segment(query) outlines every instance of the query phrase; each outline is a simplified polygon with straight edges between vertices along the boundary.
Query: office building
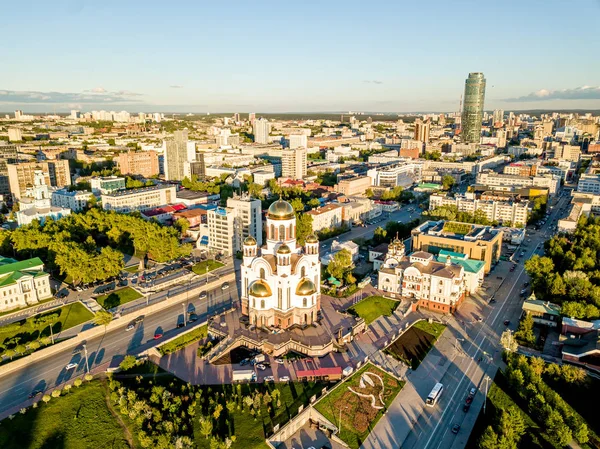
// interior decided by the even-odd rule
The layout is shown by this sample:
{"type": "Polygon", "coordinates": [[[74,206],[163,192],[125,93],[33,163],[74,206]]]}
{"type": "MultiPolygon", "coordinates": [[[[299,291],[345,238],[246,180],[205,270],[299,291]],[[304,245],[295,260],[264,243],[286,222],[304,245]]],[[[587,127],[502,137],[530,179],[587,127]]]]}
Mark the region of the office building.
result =
{"type": "Polygon", "coordinates": [[[312,228],[313,232],[318,232],[325,229],[333,229],[342,226],[343,222],[343,207],[339,204],[328,204],[328,205],[306,212],[306,214],[311,215],[313,219],[312,228]]]}
{"type": "Polygon", "coordinates": [[[129,151],[119,154],[118,159],[119,167],[121,174],[136,174],[148,178],[159,174],[159,170],[158,153],[152,149],[148,151],[129,151]]]}
{"type": "Polygon", "coordinates": [[[422,177],[423,162],[401,162],[397,164],[388,165],[370,169],[367,171],[367,175],[371,180],[371,185],[378,187],[387,187],[391,188],[399,186],[404,188],[409,187],[421,181],[422,177]]]}
{"type": "Polygon", "coordinates": [[[90,179],[91,190],[94,195],[99,196],[104,194],[108,194],[117,191],[126,189],[126,182],[124,177],[119,177],[112,175],[114,176],[102,177],[95,177],[90,179]]]}
{"type": "Polygon", "coordinates": [[[69,209],[74,212],[79,212],[85,209],[93,196],[93,193],[88,191],[70,191],[67,189],[59,189],[51,193],[51,206],[69,209]]]}
{"type": "Polygon", "coordinates": [[[266,118],[261,118],[253,122],[254,143],[265,144],[269,143],[269,136],[271,127],[269,122],[266,118]]]}
{"type": "Polygon", "coordinates": [[[493,227],[467,223],[443,221],[427,221],[412,230],[412,250],[428,252],[437,255],[442,250],[447,250],[452,252],[466,255],[469,259],[485,262],[485,272],[488,273],[492,267],[500,259],[503,234],[501,230],[494,229],[493,227]]]}
{"type": "Polygon", "coordinates": [[[429,143],[430,131],[430,121],[428,120],[424,121],[420,119],[416,119],[415,124],[414,139],[423,143],[429,143]]]}
{"type": "Polygon", "coordinates": [[[480,139],[483,116],[486,82],[483,73],[475,72],[470,74],[465,82],[464,99],[461,124],[461,135],[463,142],[470,143],[479,143],[480,139]]]}
{"type": "Polygon", "coordinates": [[[306,177],[307,169],[307,150],[304,148],[299,148],[295,149],[286,149],[282,150],[282,177],[285,178],[301,180],[306,177]]]}
{"type": "Polygon", "coordinates": [[[320,307],[320,287],[321,264],[319,258],[319,246],[317,237],[313,235],[307,237],[304,247],[297,245],[296,236],[296,216],[291,205],[283,200],[278,200],[269,207],[266,220],[267,242],[261,249],[253,238],[249,237],[244,241],[243,252],[243,262],[241,268],[241,290],[242,314],[248,316],[250,323],[262,327],[274,327],[285,329],[295,325],[310,325],[316,321],[320,307]]]}
{"type": "Polygon", "coordinates": [[[289,148],[292,149],[303,148],[307,148],[308,144],[308,138],[306,134],[291,134],[289,137],[289,148]]]}
{"type": "Polygon", "coordinates": [[[492,200],[470,199],[463,195],[450,196],[446,194],[435,193],[430,196],[429,203],[430,203],[429,210],[434,210],[439,207],[446,206],[455,206],[459,212],[466,212],[473,214],[478,211],[485,213],[486,218],[491,222],[496,222],[503,225],[516,226],[523,226],[527,224],[528,215],[532,206],[530,202],[526,200],[520,201],[498,201],[492,200]]]}
{"type": "Polygon", "coordinates": [[[14,197],[18,200],[23,196],[27,188],[34,185],[35,172],[40,171],[43,173],[45,185],[59,188],[71,185],[71,178],[68,160],[52,160],[40,162],[28,162],[13,164],[7,164],[7,168],[9,180],[10,190],[14,197]]]}
{"type": "Polygon", "coordinates": [[[253,199],[246,195],[244,196],[236,196],[227,199],[227,207],[233,209],[234,221],[234,230],[235,228],[233,247],[235,251],[242,251],[242,242],[249,236],[253,237],[257,243],[259,247],[262,246],[262,220],[261,216],[262,210],[261,201],[258,199],[253,199]]]}
{"type": "Polygon", "coordinates": [[[8,137],[10,142],[19,142],[23,140],[21,128],[9,128],[8,131],[8,137]]]}
{"type": "Polygon", "coordinates": [[[141,211],[157,207],[168,205],[175,202],[176,194],[176,187],[173,185],[156,185],[154,186],[118,191],[101,195],[103,210],[112,210],[123,213],[127,213],[135,211],[141,211]]]}
{"type": "Polygon", "coordinates": [[[500,127],[503,125],[504,117],[504,110],[500,109],[497,109],[493,111],[492,120],[492,125],[496,127],[500,127]]]}
{"type": "Polygon", "coordinates": [[[338,192],[347,196],[359,195],[363,195],[367,189],[371,188],[371,178],[367,176],[358,176],[344,179],[338,181],[338,184],[334,186],[334,190],[338,192]]]}
{"type": "Polygon", "coordinates": [[[10,195],[10,186],[8,172],[8,168],[7,164],[16,164],[18,161],[18,150],[16,145],[8,144],[4,144],[0,142],[0,195],[10,195]]]}
{"type": "Polygon", "coordinates": [[[189,176],[191,171],[189,164],[195,160],[195,143],[188,141],[188,131],[175,131],[173,137],[166,139],[163,143],[165,171],[165,179],[180,181],[184,179],[184,177],[189,176]]]}
{"type": "Polygon", "coordinates": [[[498,190],[513,190],[522,187],[541,187],[549,189],[549,194],[553,196],[557,194],[561,184],[561,177],[550,173],[537,176],[523,176],[504,174],[500,174],[487,170],[478,174],[476,179],[477,184],[485,186],[493,187],[498,190]]]}
{"type": "Polygon", "coordinates": [[[444,262],[438,262],[433,254],[422,251],[413,252],[410,256],[405,256],[405,247],[398,238],[390,243],[383,263],[380,267],[378,273],[378,289],[395,298],[405,298],[412,301],[414,311],[419,307],[442,313],[454,313],[461,303],[466,295],[465,284],[465,271],[463,267],[453,262],[449,256],[444,262]]]}
{"type": "Polygon", "coordinates": [[[9,258],[0,257],[0,312],[4,312],[15,309],[37,304],[40,301],[51,298],[52,294],[50,282],[50,274],[45,272],[43,262],[38,257],[21,261],[17,261],[9,258]]]}

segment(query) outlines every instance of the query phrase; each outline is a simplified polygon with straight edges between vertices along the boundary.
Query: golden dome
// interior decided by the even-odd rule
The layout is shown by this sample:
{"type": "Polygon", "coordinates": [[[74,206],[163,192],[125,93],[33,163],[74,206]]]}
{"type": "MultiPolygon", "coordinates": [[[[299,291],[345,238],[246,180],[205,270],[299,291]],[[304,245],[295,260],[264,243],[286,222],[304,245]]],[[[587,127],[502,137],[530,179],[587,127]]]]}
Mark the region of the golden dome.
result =
{"type": "Polygon", "coordinates": [[[290,254],[291,252],[291,250],[288,245],[284,244],[282,244],[277,250],[277,254],[290,254]]]}
{"type": "Polygon", "coordinates": [[[318,238],[315,234],[311,234],[306,238],[305,242],[308,243],[318,243],[318,238]]]}
{"type": "Polygon", "coordinates": [[[272,296],[272,292],[268,284],[264,280],[260,279],[251,284],[249,291],[249,295],[257,297],[265,297],[272,296]]]}
{"type": "Polygon", "coordinates": [[[243,243],[245,245],[249,246],[253,246],[257,244],[256,240],[251,236],[247,236],[249,237],[246,237],[243,243]]]}
{"type": "Polygon", "coordinates": [[[302,278],[299,283],[296,290],[296,294],[300,296],[307,296],[316,293],[316,288],[314,284],[310,279],[306,278],[302,278]]]}
{"type": "Polygon", "coordinates": [[[295,217],[294,209],[289,202],[285,201],[280,198],[280,199],[273,203],[271,205],[268,210],[268,214],[267,215],[269,219],[278,220],[285,220],[290,219],[295,217]]]}

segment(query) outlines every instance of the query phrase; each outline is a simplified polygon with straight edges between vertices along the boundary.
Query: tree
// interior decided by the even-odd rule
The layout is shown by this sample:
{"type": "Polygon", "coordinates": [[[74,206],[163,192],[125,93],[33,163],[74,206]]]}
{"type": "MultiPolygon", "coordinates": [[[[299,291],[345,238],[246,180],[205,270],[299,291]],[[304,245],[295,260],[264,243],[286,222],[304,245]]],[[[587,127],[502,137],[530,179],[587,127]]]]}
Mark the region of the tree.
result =
{"type": "Polygon", "coordinates": [[[345,275],[352,270],[354,266],[351,253],[346,249],[341,249],[343,250],[336,252],[327,267],[327,272],[332,276],[340,280],[344,279],[345,275]]]}
{"type": "Polygon", "coordinates": [[[313,215],[301,213],[303,214],[296,213],[296,239],[299,245],[303,246],[305,243],[307,237],[313,233],[312,225],[313,221],[313,215]]]}
{"type": "Polygon", "coordinates": [[[218,404],[217,404],[213,412],[213,416],[217,422],[223,409],[223,407],[220,403],[218,404]]]}
{"type": "Polygon", "coordinates": [[[503,348],[510,352],[515,352],[518,348],[518,344],[514,338],[511,330],[505,330],[502,334],[500,340],[503,348]]]}
{"type": "Polygon", "coordinates": [[[520,411],[514,406],[510,406],[502,411],[499,422],[499,429],[502,435],[506,437],[510,441],[518,442],[525,433],[525,421],[520,411]]]}
{"type": "Polygon", "coordinates": [[[319,200],[317,198],[313,198],[308,201],[307,205],[312,209],[318,208],[321,204],[319,200]]]}
{"type": "Polygon", "coordinates": [[[252,182],[248,184],[248,192],[251,197],[259,199],[263,197],[262,191],[264,187],[259,184],[252,182]]]}
{"type": "Polygon", "coordinates": [[[575,383],[582,382],[586,377],[586,372],[584,369],[570,365],[565,364],[560,367],[561,373],[562,378],[568,383],[575,383]]]}
{"type": "Polygon", "coordinates": [[[533,318],[530,313],[525,313],[525,315],[520,322],[517,331],[514,336],[521,340],[528,345],[531,346],[535,343],[536,339],[533,330],[534,323],[533,318]]]}
{"type": "Polygon", "coordinates": [[[555,410],[552,410],[549,415],[546,421],[546,427],[551,436],[552,436],[556,439],[560,446],[565,446],[570,443],[573,437],[572,433],[568,426],[565,424],[563,419],[559,412],[555,410]]]}
{"type": "Polygon", "coordinates": [[[174,225],[178,230],[181,235],[183,236],[189,228],[190,224],[188,220],[182,217],[182,218],[177,219],[174,225]]]}
{"type": "Polygon", "coordinates": [[[450,175],[444,175],[442,178],[442,185],[444,190],[449,190],[453,187],[455,183],[455,179],[450,175]]]}
{"type": "Polygon", "coordinates": [[[372,189],[370,188],[365,191],[365,196],[368,198],[372,198],[374,195],[374,193],[372,189]]]}
{"type": "Polygon", "coordinates": [[[98,325],[99,326],[104,326],[106,331],[106,327],[112,322],[113,316],[110,312],[103,309],[101,309],[95,313],[93,320],[94,324],[98,325]]]}
{"type": "Polygon", "coordinates": [[[107,143],[111,146],[115,146],[116,143],[114,138],[109,138],[108,140],[107,138],[107,143]]]}
{"type": "Polygon", "coordinates": [[[387,234],[387,233],[385,229],[381,227],[377,227],[374,232],[374,242],[377,243],[381,243],[385,241],[387,234]]]}
{"type": "Polygon", "coordinates": [[[122,370],[126,371],[136,366],[137,364],[137,360],[135,356],[131,355],[127,355],[120,364],[119,366],[122,370]]]}
{"type": "Polygon", "coordinates": [[[200,425],[200,433],[207,439],[211,436],[213,429],[212,419],[206,417],[202,417],[199,419],[200,425]]]}

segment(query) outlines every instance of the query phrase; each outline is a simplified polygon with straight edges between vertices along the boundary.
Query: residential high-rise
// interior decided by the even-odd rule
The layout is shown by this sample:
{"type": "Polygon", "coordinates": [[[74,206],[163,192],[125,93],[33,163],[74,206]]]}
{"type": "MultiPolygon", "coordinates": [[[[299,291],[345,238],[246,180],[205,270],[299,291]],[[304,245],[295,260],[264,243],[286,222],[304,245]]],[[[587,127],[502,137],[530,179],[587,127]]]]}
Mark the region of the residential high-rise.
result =
{"type": "Polygon", "coordinates": [[[20,128],[9,128],[8,131],[8,137],[10,142],[18,142],[24,139],[22,137],[22,132],[20,128]]]}
{"type": "Polygon", "coordinates": [[[470,143],[479,143],[480,141],[484,104],[486,81],[482,72],[471,72],[465,82],[464,101],[462,115],[462,129],[461,134],[463,142],[470,143]]]}
{"type": "Polygon", "coordinates": [[[268,120],[263,118],[254,121],[253,129],[254,135],[254,142],[262,144],[266,144],[269,143],[270,124],[268,120]]]}
{"type": "Polygon", "coordinates": [[[502,126],[504,118],[504,110],[500,109],[496,109],[493,113],[492,125],[499,127],[502,126]]]}
{"type": "Polygon", "coordinates": [[[15,145],[4,144],[0,143],[0,194],[5,195],[10,194],[10,187],[8,173],[8,169],[7,164],[16,164],[18,161],[18,153],[17,146],[15,145]]]}
{"type": "Polygon", "coordinates": [[[262,210],[261,201],[257,199],[253,199],[248,196],[237,196],[227,199],[227,207],[233,209],[234,219],[234,227],[235,231],[233,245],[234,251],[241,251],[243,242],[245,238],[250,236],[254,238],[260,248],[262,245],[262,219],[261,214],[262,210]]]}
{"type": "Polygon", "coordinates": [[[430,127],[430,120],[424,121],[418,118],[415,122],[414,139],[424,143],[429,143],[430,127]]]}
{"type": "Polygon", "coordinates": [[[307,171],[307,150],[304,148],[299,148],[295,149],[284,149],[282,152],[282,177],[287,178],[301,180],[306,177],[307,171]]]}
{"type": "Polygon", "coordinates": [[[159,169],[158,156],[157,152],[153,150],[147,151],[129,151],[119,154],[118,160],[119,164],[119,168],[122,174],[137,174],[146,177],[151,177],[159,174],[159,169]]]}
{"type": "Polygon", "coordinates": [[[294,149],[304,147],[302,148],[307,148],[308,144],[307,136],[304,134],[291,134],[289,137],[289,147],[290,149],[294,149]]]}
{"type": "Polygon", "coordinates": [[[254,113],[249,113],[249,121],[253,126],[254,124],[254,122],[256,118],[256,114],[254,113]]]}
{"type": "Polygon", "coordinates": [[[42,162],[30,162],[7,165],[10,189],[15,199],[20,200],[24,195],[28,187],[35,185],[35,171],[42,171],[46,185],[56,187],[63,187],[71,185],[71,178],[68,160],[51,160],[42,162]]]}
{"type": "Polygon", "coordinates": [[[21,110],[15,110],[14,116],[15,114],[15,119],[17,120],[21,119],[23,115],[23,111],[21,110]]]}
{"type": "Polygon", "coordinates": [[[163,146],[165,158],[165,180],[174,180],[181,181],[186,175],[186,171],[190,171],[185,166],[189,167],[189,163],[193,161],[195,156],[195,152],[188,143],[188,132],[184,130],[185,131],[175,131],[173,137],[164,141],[163,146]]]}

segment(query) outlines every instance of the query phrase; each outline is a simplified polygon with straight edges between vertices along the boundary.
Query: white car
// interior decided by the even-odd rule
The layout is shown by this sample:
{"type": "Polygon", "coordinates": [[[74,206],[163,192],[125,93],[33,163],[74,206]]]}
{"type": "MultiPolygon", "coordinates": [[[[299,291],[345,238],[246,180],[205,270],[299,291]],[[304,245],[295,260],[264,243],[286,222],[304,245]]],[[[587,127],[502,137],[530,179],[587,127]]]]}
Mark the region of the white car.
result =
{"type": "Polygon", "coordinates": [[[65,368],[66,370],[70,370],[75,368],[79,365],[76,363],[69,363],[65,368]]]}
{"type": "Polygon", "coordinates": [[[284,364],[284,360],[280,358],[276,358],[275,361],[277,363],[282,365],[284,364]]]}
{"type": "Polygon", "coordinates": [[[282,382],[289,382],[290,380],[289,376],[283,376],[279,378],[279,381],[282,382]]]}
{"type": "Polygon", "coordinates": [[[264,382],[274,382],[274,376],[267,376],[264,378],[264,382]]]}

